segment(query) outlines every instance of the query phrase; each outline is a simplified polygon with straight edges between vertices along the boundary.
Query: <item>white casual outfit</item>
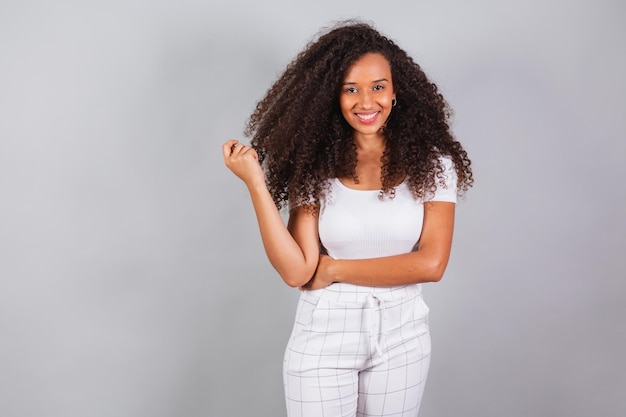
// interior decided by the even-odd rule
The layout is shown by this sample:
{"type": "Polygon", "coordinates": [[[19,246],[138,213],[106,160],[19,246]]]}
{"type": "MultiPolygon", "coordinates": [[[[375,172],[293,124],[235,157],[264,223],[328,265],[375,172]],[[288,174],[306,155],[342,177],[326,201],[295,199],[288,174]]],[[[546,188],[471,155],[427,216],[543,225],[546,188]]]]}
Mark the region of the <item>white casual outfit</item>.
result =
{"type": "MultiPolygon", "coordinates": [[[[421,284],[386,287],[362,286],[344,283],[336,283],[322,289],[301,292],[294,326],[285,354],[283,370],[288,417],[366,417],[377,416],[400,417],[417,416],[428,371],[431,347],[428,322],[428,308],[422,298],[421,284]]],[[[456,202],[456,174],[450,158],[441,158],[445,169],[446,184],[421,200],[414,199],[406,183],[397,185],[394,198],[379,199],[379,190],[357,190],[346,187],[337,179],[330,180],[330,190],[321,202],[319,221],[320,239],[329,256],[335,259],[361,259],[397,255],[414,251],[421,233],[424,213],[423,201],[456,202]]]]}

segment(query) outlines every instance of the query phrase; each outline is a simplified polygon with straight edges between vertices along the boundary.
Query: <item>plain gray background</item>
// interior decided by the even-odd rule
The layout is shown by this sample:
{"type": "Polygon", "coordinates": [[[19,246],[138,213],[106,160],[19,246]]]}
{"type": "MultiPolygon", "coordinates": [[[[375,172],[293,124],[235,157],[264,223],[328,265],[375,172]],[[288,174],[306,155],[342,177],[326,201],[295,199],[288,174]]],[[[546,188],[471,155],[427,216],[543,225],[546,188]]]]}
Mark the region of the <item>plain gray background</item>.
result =
{"type": "Polygon", "coordinates": [[[239,138],[249,112],[284,67],[320,28],[342,18],[359,17],[370,21],[409,52],[438,85],[456,112],[452,127],[472,158],[477,184],[458,205],[454,247],[448,270],[441,283],[425,285],[434,348],[430,374],[420,417],[622,416],[626,410],[626,349],[625,184],[626,5],[621,0],[431,1],[306,1],[219,2],[186,0],[0,1],[0,415],[4,417],[176,417],[284,416],[281,370],[283,352],[291,327],[298,291],[285,286],[266,261],[245,187],[223,166],[220,147],[227,138],[239,138]]]}

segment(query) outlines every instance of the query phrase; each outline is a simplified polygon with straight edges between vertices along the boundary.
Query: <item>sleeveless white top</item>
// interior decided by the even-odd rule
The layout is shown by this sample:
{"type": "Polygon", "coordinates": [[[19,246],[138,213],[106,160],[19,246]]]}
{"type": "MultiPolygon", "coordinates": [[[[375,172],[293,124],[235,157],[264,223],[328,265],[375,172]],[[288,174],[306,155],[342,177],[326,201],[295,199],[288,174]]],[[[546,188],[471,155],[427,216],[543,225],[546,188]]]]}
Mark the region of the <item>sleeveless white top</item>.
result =
{"type": "Polygon", "coordinates": [[[330,257],[337,259],[361,259],[396,255],[410,252],[416,249],[416,245],[421,233],[424,215],[424,201],[439,201],[456,203],[457,176],[450,158],[441,157],[444,168],[445,186],[438,185],[435,193],[418,200],[413,197],[405,181],[396,187],[394,199],[386,196],[380,201],[379,196],[380,190],[358,190],[347,187],[337,179],[331,179],[329,193],[322,198],[319,219],[319,234],[321,242],[330,257]]]}

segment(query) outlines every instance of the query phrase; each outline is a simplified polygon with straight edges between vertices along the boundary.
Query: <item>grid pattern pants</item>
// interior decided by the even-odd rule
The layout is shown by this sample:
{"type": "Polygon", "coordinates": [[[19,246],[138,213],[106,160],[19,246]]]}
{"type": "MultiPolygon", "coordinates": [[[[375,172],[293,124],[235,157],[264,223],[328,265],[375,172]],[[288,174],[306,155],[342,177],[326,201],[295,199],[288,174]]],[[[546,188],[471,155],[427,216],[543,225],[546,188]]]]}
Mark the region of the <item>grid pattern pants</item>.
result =
{"type": "Polygon", "coordinates": [[[285,354],[283,371],[288,417],[410,417],[417,417],[429,366],[431,345],[428,323],[428,308],[423,301],[419,284],[391,288],[367,287],[338,283],[323,289],[301,292],[294,326],[285,354]]]}

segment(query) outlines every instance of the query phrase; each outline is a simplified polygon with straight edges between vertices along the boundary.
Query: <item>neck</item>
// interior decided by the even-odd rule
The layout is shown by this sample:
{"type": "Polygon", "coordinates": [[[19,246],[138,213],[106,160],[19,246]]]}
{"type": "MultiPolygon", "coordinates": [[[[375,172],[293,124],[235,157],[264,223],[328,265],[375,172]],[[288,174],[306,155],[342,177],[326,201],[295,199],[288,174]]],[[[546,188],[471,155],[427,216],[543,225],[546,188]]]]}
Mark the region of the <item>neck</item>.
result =
{"type": "Polygon", "coordinates": [[[366,152],[381,151],[385,149],[386,144],[386,140],[385,136],[381,133],[378,133],[370,135],[365,135],[355,134],[353,139],[355,144],[356,144],[357,150],[366,152]]]}

